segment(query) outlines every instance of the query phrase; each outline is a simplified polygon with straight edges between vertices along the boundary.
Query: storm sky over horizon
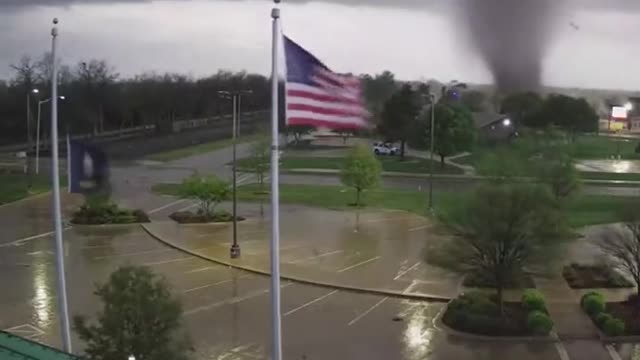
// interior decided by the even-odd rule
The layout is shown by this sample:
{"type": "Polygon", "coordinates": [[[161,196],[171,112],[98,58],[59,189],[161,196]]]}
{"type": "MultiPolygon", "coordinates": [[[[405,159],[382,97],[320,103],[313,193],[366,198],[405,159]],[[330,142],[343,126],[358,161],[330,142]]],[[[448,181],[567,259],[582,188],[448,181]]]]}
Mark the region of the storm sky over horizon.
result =
{"type": "MultiPolygon", "coordinates": [[[[237,0],[0,0],[0,79],[13,76],[9,66],[25,54],[37,57],[49,49],[51,18],[60,17],[60,54],[63,62],[70,65],[91,58],[106,59],[124,77],[148,71],[185,73],[197,76],[212,74],[220,69],[239,70],[268,74],[270,67],[270,10],[273,2],[266,0],[243,1],[237,0]]],[[[401,79],[412,80],[435,78],[443,81],[456,80],[478,83],[492,83],[492,64],[478,47],[478,38],[470,35],[469,19],[461,9],[465,2],[483,0],[333,0],[329,2],[285,0],[282,6],[282,25],[285,33],[310,50],[337,72],[376,73],[389,69],[401,79]]],[[[628,0],[565,0],[559,5],[542,13],[549,21],[540,54],[541,81],[546,85],[589,88],[640,89],[640,70],[636,64],[640,56],[640,47],[635,43],[640,35],[640,2],[628,0]]],[[[516,18],[527,13],[503,11],[496,18],[506,20],[498,29],[502,31],[524,21],[516,18]]],[[[528,41],[527,34],[522,29],[515,38],[521,44],[528,41]]],[[[511,44],[497,49],[508,58],[511,44]]],[[[514,56],[521,62],[529,56],[514,56]]],[[[510,0],[491,0],[495,3],[510,0]]]]}

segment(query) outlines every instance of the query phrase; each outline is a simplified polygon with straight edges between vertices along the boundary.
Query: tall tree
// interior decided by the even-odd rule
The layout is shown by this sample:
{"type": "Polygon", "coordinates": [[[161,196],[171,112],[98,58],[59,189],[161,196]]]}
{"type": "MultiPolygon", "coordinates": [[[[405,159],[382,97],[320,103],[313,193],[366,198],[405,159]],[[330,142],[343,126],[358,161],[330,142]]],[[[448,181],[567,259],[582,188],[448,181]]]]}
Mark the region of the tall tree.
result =
{"type": "Polygon", "coordinates": [[[637,214],[636,207],[626,215],[627,220],[623,225],[616,229],[610,229],[595,243],[602,252],[607,255],[611,265],[632,278],[636,285],[637,291],[637,300],[636,307],[640,309],[640,218],[637,214]]]}
{"type": "Polygon", "coordinates": [[[85,87],[85,93],[84,97],[86,102],[90,108],[89,112],[93,114],[92,119],[94,135],[104,130],[104,115],[105,117],[104,105],[109,94],[110,86],[120,75],[104,60],[95,60],[85,61],[79,63],[76,68],[77,77],[82,81],[85,87]]]}
{"type": "Polygon", "coordinates": [[[469,90],[471,91],[466,91],[461,94],[460,102],[466,106],[470,111],[475,112],[481,112],[485,110],[486,106],[487,97],[483,92],[476,90],[469,90]]]}
{"type": "Polygon", "coordinates": [[[527,126],[536,127],[544,126],[544,123],[540,124],[537,123],[538,120],[545,120],[534,117],[540,110],[543,103],[543,99],[539,94],[532,92],[510,94],[503,99],[500,106],[500,112],[504,114],[508,114],[518,125],[522,124],[527,126]]]}
{"type": "Polygon", "coordinates": [[[166,280],[155,275],[147,267],[124,266],[112,273],[107,283],[98,286],[95,293],[103,303],[103,309],[97,315],[96,324],[90,324],[84,316],[74,316],[75,330],[87,346],[85,351],[89,360],[104,360],[127,359],[132,355],[137,359],[152,360],[172,359],[177,360],[187,359],[190,348],[187,338],[182,329],[182,309],[179,300],[172,295],[166,280]]]}
{"type": "Polygon", "coordinates": [[[379,161],[365,145],[356,145],[350,152],[345,159],[341,174],[341,179],[343,184],[356,189],[356,197],[355,206],[361,205],[361,192],[372,188],[378,185],[382,169],[381,165],[379,161]]]}
{"type": "MultiPolygon", "coordinates": [[[[476,132],[473,121],[473,117],[469,110],[462,105],[454,103],[447,103],[439,102],[435,108],[434,145],[435,153],[440,156],[441,166],[444,167],[446,156],[450,156],[463,151],[471,150],[475,139],[476,132]]],[[[430,148],[431,135],[430,122],[430,111],[425,111],[422,116],[421,120],[426,128],[426,132],[421,133],[425,135],[427,147],[430,148]]]]}
{"type": "Polygon", "coordinates": [[[420,113],[421,109],[421,100],[418,94],[412,90],[410,85],[404,85],[401,89],[393,94],[385,104],[382,114],[382,122],[379,126],[379,131],[385,136],[388,141],[400,141],[401,145],[400,156],[404,159],[407,140],[412,136],[412,132],[415,128],[415,124],[420,113]]]}
{"type": "Polygon", "coordinates": [[[362,76],[364,91],[364,95],[368,108],[376,124],[382,121],[381,117],[385,104],[398,88],[398,86],[393,73],[389,71],[385,71],[374,76],[366,75],[362,76]]]}
{"type": "Polygon", "coordinates": [[[531,270],[535,267],[544,268],[552,254],[557,253],[556,248],[567,235],[566,219],[554,204],[554,200],[544,187],[528,184],[517,184],[503,185],[490,184],[478,188],[470,200],[445,216],[445,221],[454,232],[454,236],[440,248],[430,249],[427,253],[427,261],[465,275],[479,274],[494,281],[501,313],[503,309],[503,291],[507,283],[519,276],[526,270],[531,270]]]}

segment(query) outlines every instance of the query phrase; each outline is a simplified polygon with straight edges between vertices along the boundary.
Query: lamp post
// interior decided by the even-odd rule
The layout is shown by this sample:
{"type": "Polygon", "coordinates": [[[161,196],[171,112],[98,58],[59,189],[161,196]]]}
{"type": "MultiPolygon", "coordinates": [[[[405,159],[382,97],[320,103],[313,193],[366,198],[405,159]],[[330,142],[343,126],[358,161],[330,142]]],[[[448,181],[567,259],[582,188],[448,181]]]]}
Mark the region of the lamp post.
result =
{"type": "Polygon", "coordinates": [[[434,145],[435,141],[435,109],[436,103],[435,99],[436,97],[434,93],[429,93],[429,97],[431,102],[430,141],[430,151],[429,174],[429,210],[433,212],[433,173],[434,153],[435,149],[434,145]]]}
{"type": "Polygon", "coordinates": [[[27,92],[26,99],[27,113],[27,149],[26,153],[27,161],[28,185],[29,189],[32,185],[32,173],[33,173],[31,157],[30,158],[29,153],[33,147],[33,138],[31,130],[31,96],[32,94],[36,95],[39,94],[39,89],[35,88],[27,92]]]}
{"type": "MultiPolygon", "coordinates": [[[[37,124],[36,143],[36,152],[35,169],[35,173],[39,175],[39,160],[40,138],[40,127],[41,111],[41,107],[42,105],[51,101],[51,98],[39,101],[38,106],[37,124]]],[[[65,96],[59,96],[57,97],[61,100],[65,100],[65,96]]]]}
{"type": "Polygon", "coordinates": [[[232,135],[232,148],[233,158],[232,162],[233,184],[232,188],[233,206],[232,214],[233,218],[233,239],[230,251],[230,257],[233,259],[239,258],[241,253],[240,247],[237,241],[237,168],[236,164],[237,156],[237,148],[238,120],[240,111],[239,107],[241,96],[244,94],[251,94],[252,90],[243,90],[241,91],[219,91],[218,93],[219,97],[226,99],[231,99],[233,108],[232,112],[233,116],[232,135]]]}

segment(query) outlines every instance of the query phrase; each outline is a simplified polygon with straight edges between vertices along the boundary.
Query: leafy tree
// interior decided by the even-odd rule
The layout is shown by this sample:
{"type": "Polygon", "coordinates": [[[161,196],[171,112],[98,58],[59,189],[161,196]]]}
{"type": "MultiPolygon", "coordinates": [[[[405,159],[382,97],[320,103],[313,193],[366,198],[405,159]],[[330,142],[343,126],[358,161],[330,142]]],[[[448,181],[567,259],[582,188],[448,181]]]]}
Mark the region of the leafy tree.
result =
{"type": "Polygon", "coordinates": [[[179,300],[172,295],[166,280],[155,275],[147,267],[125,266],[112,273],[107,283],[98,286],[95,293],[103,302],[103,310],[97,314],[96,324],[90,324],[84,316],[74,316],[74,327],[79,336],[87,345],[85,352],[90,360],[111,360],[128,359],[131,354],[137,359],[152,360],[170,359],[174,360],[187,359],[190,348],[186,335],[181,328],[182,309],[179,300]]]}
{"type": "Polygon", "coordinates": [[[290,134],[294,136],[294,142],[296,145],[300,144],[303,136],[308,135],[314,130],[315,130],[315,127],[307,125],[291,125],[286,127],[286,129],[287,135],[291,135],[290,134]]]}
{"type": "Polygon", "coordinates": [[[585,99],[579,99],[564,95],[553,94],[549,96],[543,103],[541,108],[532,118],[532,123],[541,127],[552,125],[557,126],[569,132],[574,135],[578,132],[585,132],[596,131],[598,127],[598,117],[597,113],[585,99]]]}
{"type": "MultiPolygon", "coordinates": [[[[464,151],[471,150],[475,139],[475,128],[472,115],[464,106],[453,103],[438,103],[435,108],[435,134],[434,138],[435,142],[434,146],[435,152],[441,157],[441,166],[444,167],[445,163],[445,157],[464,151]]],[[[427,125],[426,138],[427,147],[430,148],[431,134],[430,125],[427,125]]],[[[430,124],[430,111],[425,111],[422,120],[424,124],[430,124]]]]}
{"type": "Polygon", "coordinates": [[[342,183],[347,186],[352,187],[356,190],[356,200],[355,205],[360,206],[361,191],[373,188],[379,184],[382,167],[379,161],[365,145],[356,145],[350,152],[346,158],[342,169],[341,176],[342,183]]]}
{"type": "Polygon", "coordinates": [[[542,266],[549,263],[549,256],[556,253],[555,248],[567,235],[565,218],[554,205],[554,200],[544,187],[528,184],[514,184],[504,185],[488,184],[477,189],[470,200],[445,216],[445,220],[454,232],[454,236],[440,248],[427,250],[427,261],[466,275],[475,274],[494,280],[497,293],[499,307],[502,314],[503,304],[503,289],[507,283],[535,265],[542,266]]]}
{"type": "Polygon", "coordinates": [[[541,159],[538,174],[539,178],[542,182],[547,184],[556,200],[562,200],[569,197],[579,189],[579,174],[575,166],[573,159],[567,154],[556,149],[549,152],[541,159]]]}
{"type": "Polygon", "coordinates": [[[637,203],[636,205],[622,210],[625,221],[623,225],[616,229],[609,229],[610,231],[604,233],[602,237],[598,240],[595,243],[600,250],[609,257],[612,266],[615,267],[631,277],[635,283],[637,288],[637,302],[636,307],[640,309],[640,218],[637,213],[637,203]]]}
{"type": "Polygon", "coordinates": [[[462,93],[460,101],[472,112],[481,112],[485,110],[485,103],[487,99],[485,94],[483,92],[475,90],[470,90],[472,91],[467,91],[462,93]]]}
{"type": "Polygon", "coordinates": [[[193,199],[199,201],[199,213],[206,216],[212,216],[215,212],[215,208],[220,202],[230,199],[231,191],[229,183],[215,176],[200,176],[194,173],[194,175],[184,180],[179,191],[181,197],[189,199],[193,199]]]}
{"type": "Polygon", "coordinates": [[[252,143],[250,147],[250,154],[248,164],[247,164],[249,169],[256,174],[260,187],[264,187],[264,179],[266,174],[270,168],[270,154],[271,146],[270,137],[264,136],[259,138],[256,142],[252,143]]]}
{"type": "Polygon", "coordinates": [[[379,126],[380,132],[390,141],[400,141],[401,145],[400,154],[403,159],[405,155],[405,146],[408,139],[412,136],[412,132],[415,127],[416,120],[420,112],[421,108],[419,96],[413,91],[409,85],[404,85],[400,90],[393,94],[389,100],[385,104],[382,114],[382,122],[379,126]]]}
{"type": "Polygon", "coordinates": [[[543,99],[539,94],[532,92],[525,92],[523,93],[516,93],[506,96],[502,101],[500,107],[500,112],[504,114],[509,114],[512,119],[517,124],[522,124],[533,127],[545,127],[544,119],[540,119],[534,116],[540,111],[543,104],[543,99]],[[542,123],[536,123],[539,119],[542,123]]]}
{"type": "Polygon", "coordinates": [[[395,93],[398,86],[393,73],[389,71],[385,71],[374,76],[366,75],[362,77],[364,92],[364,97],[370,112],[375,122],[380,124],[383,110],[386,103],[393,94],[395,93]]]}

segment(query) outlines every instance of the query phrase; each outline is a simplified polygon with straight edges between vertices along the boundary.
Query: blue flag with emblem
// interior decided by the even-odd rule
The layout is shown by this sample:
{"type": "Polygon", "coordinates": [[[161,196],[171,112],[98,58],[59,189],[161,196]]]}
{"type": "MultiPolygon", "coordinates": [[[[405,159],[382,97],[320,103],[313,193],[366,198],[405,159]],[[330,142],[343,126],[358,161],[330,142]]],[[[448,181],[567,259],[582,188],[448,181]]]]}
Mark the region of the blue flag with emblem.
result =
{"type": "Polygon", "coordinates": [[[89,193],[97,191],[108,185],[109,177],[109,169],[107,156],[103,150],[93,145],[74,140],[67,139],[69,193],[89,193]]]}

